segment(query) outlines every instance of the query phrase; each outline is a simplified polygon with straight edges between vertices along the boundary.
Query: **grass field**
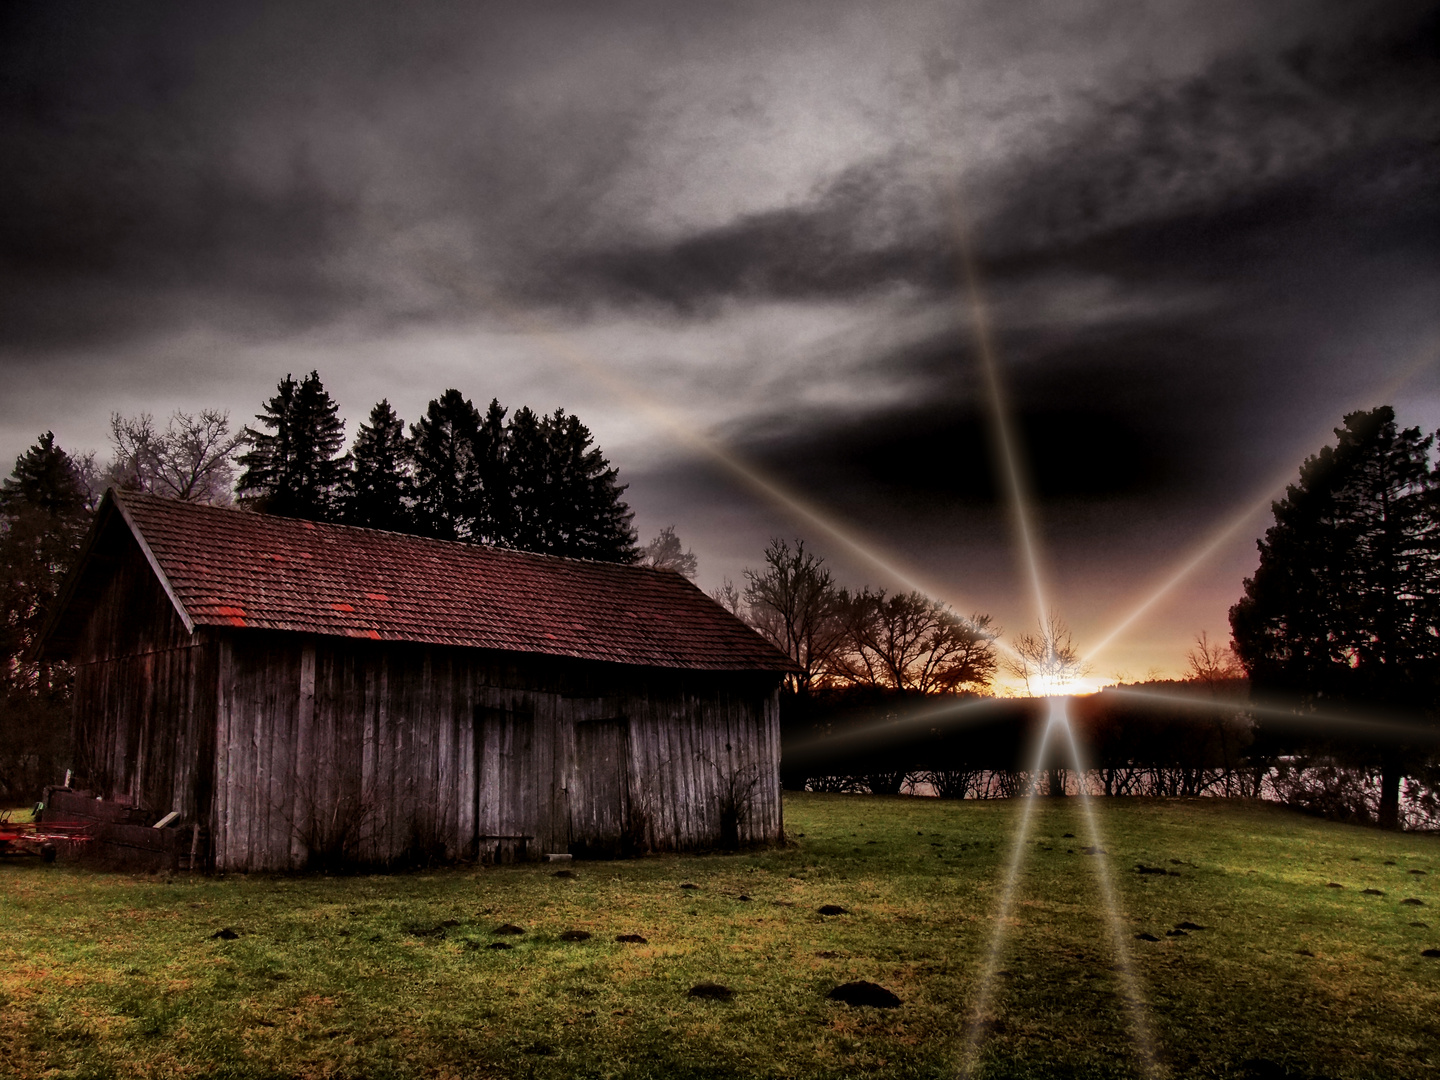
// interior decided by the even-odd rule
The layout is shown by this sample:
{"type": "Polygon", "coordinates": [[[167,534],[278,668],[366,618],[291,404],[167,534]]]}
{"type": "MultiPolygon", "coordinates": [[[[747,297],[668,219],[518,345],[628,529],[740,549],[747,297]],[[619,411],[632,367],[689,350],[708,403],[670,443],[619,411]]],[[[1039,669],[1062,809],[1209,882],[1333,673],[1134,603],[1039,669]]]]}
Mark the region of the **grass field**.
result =
{"type": "MultiPolygon", "coordinates": [[[[957,1074],[1019,803],[800,795],[786,798],[791,847],[766,852],[575,864],[575,878],[554,877],[554,865],[458,869],[396,876],[203,879],[114,876],[26,859],[0,864],[0,1076],[185,1077],[949,1077],[957,1074]],[[854,979],[881,983],[904,1001],[893,1010],[829,1002],[831,988],[854,979]],[[733,989],[729,1002],[687,996],[702,981],[733,989]],[[523,935],[494,935],[501,923],[519,924],[523,935]],[[822,916],[826,903],[849,913],[822,916]]],[[[1440,1077],[1440,960],[1420,955],[1440,942],[1440,837],[1379,834],[1250,804],[1113,800],[1096,804],[1125,919],[1125,938],[1165,1075],[1177,1077],[1440,1077]],[[1165,933],[1184,920],[1206,928],[1170,938],[1165,933]],[[1137,863],[1175,873],[1138,874],[1137,863]]],[[[1098,1077],[1142,1075],[1125,1017],[1088,843],[1073,799],[1038,803],[977,1077],[1098,1077]]]]}

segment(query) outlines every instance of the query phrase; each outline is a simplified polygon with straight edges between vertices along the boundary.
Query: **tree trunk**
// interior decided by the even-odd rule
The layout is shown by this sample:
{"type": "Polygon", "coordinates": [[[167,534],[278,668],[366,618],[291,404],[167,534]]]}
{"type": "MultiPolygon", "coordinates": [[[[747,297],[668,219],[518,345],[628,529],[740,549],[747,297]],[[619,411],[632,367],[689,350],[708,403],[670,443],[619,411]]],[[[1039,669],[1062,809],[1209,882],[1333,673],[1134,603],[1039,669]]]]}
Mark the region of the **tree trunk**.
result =
{"type": "Polygon", "coordinates": [[[1401,756],[1393,752],[1386,752],[1382,757],[1381,790],[1378,818],[1379,826],[1384,829],[1396,830],[1400,828],[1399,811],[1399,801],[1400,785],[1403,773],[1401,756]]]}

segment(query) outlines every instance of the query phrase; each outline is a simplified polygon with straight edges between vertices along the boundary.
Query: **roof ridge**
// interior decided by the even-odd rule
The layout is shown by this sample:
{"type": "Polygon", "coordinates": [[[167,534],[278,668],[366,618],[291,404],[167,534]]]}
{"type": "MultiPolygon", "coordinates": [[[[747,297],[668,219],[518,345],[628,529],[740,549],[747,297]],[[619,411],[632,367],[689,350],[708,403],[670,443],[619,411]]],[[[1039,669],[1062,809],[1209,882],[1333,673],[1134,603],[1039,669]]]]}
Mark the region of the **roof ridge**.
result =
{"type": "Polygon", "coordinates": [[[536,552],[497,543],[447,539],[373,527],[279,515],[232,505],[197,502],[150,492],[124,490],[113,486],[106,490],[116,498],[127,501],[136,497],[175,506],[248,516],[269,522],[290,523],[368,533],[409,541],[451,546],[463,549],[479,549],[526,557],[600,566],[674,573],[678,571],[637,563],[625,563],[582,556],[567,556],[544,552],[536,552]]]}

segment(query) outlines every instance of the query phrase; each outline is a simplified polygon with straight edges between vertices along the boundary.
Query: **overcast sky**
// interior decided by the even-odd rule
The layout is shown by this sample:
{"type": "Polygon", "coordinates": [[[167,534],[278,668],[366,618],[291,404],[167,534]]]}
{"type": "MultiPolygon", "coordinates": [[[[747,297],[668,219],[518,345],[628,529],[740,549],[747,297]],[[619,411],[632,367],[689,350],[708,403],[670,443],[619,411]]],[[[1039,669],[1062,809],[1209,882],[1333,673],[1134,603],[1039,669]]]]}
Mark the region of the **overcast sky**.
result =
{"type": "MultiPolygon", "coordinates": [[[[108,414],[225,408],[244,424],[284,374],[318,370],[353,428],[383,396],[409,421],[451,385],[478,401],[576,411],[621,472],[643,541],[670,522],[698,555],[704,588],[758,564],[770,535],[805,536],[848,584],[921,582],[964,612],[989,612],[1013,635],[1036,619],[995,484],[988,415],[957,240],[968,236],[1006,395],[1024,439],[1052,603],[1087,648],[1100,640],[1223,523],[1275,493],[1351,409],[1394,403],[1403,424],[1440,427],[1440,26],[1431,4],[1329,0],[791,3],[76,4],[11,2],[0,8],[0,455],[6,465],[47,428],[71,451],[105,450],[108,414]],[[711,446],[798,494],[872,548],[888,572],[707,456],[711,446]]],[[[1196,632],[1222,637],[1268,513],[1241,522],[1189,576],[1092,660],[1098,677],[1178,670],[1196,632]]]]}

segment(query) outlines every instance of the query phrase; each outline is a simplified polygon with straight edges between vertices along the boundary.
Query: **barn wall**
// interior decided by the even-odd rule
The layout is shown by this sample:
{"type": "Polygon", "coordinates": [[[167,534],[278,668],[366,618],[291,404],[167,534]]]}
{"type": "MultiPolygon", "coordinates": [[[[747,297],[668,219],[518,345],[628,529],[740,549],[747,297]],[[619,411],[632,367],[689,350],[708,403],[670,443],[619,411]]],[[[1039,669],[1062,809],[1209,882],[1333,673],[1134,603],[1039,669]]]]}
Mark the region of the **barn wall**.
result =
{"type": "Polygon", "coordinates": [[[208,820],[213,787],[215,642],[187,630],[131,535],[116,529],[105,555],[115,568],[98,587],[72,656],[76,674],[73,702],[75,769],[79,782],[105,798],[130,801],[161,814],[178,809],[188,821],[208,820]]]}
{"type": "Polygon", "coordinates": [[[217,867],[238,870],[295,869],[329,863],[391,865],[423,860],[526,858],[557,851],[603,854],[777,841],[781,837],[778,713],[772,681],[499,656],[464,650],[248,633],[227,636],[220,648],[215,858],[217,867]]]}

